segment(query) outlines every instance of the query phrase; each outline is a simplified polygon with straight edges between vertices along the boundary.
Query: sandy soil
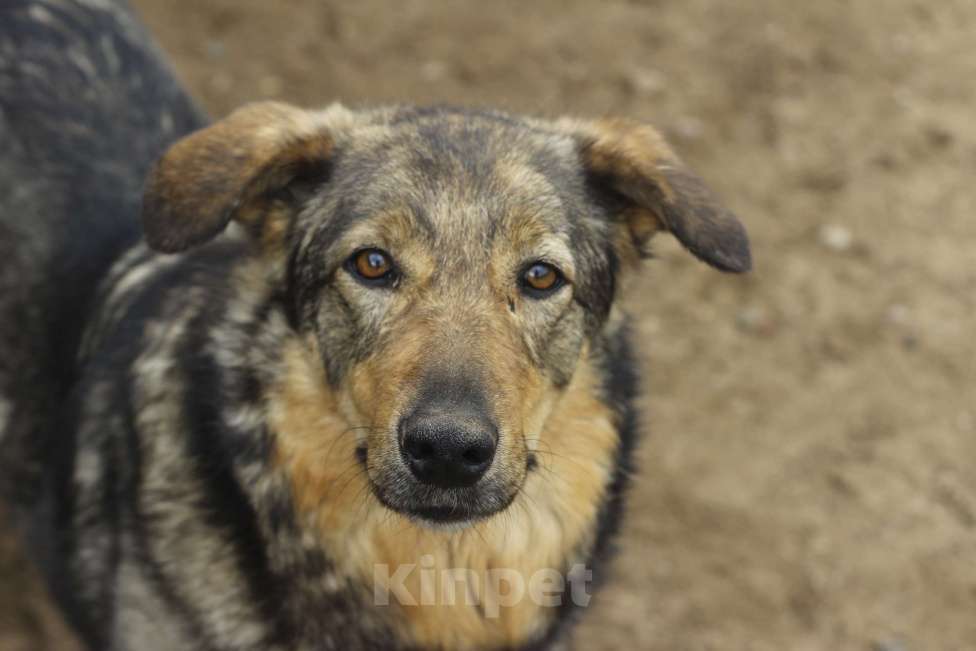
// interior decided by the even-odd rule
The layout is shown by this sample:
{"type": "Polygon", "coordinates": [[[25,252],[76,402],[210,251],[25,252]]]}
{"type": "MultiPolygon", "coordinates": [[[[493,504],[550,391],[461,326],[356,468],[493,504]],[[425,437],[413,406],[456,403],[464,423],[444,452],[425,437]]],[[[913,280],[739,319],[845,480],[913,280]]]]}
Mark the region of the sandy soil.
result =
{"type": "Polygon", "coordinates": [[[740,212],[753,237],[756,271],[748,278],[723,277],[702,267],[667,240],[629,292],[645,360],[648,431],[612,586],[600,593],[578,635],[578,649],[792,649],[959,650],[976,648],[976,229],[976,121],[976,4],[968,0],[750,1],[691,0],[494,2],[263,0],[136,0],[138,6],[189,86],[216,116],[251,98],[276,97],[307,105],[404,101],[488,105],[547,114],[624,115],[651,120],[669,134],[679,151],[740,212]]]}

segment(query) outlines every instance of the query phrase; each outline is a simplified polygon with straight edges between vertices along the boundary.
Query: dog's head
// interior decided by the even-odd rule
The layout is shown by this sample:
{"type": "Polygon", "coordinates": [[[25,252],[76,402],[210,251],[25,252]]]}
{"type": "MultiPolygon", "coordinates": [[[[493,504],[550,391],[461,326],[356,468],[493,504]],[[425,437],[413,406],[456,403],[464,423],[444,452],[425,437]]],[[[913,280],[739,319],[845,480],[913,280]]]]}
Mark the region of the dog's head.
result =
{"type": "Polygon", "coordinates": [[[272,102],[246,106],[221,121],[176,143],[157,164],[148,182],[143,215],[148,244],[161,251],[176,252],[209,240],[234,220],[251,234],[270,260],[279,263],[294,327],[310,341],[350,428],[361,427],[357,450],[375,496],[391,509],[428,523],[463,523],[496,514],[514,499],[533,463],[533,449],[548,416],[609,317],[619,271],[636,266],[652,234],[669,230],[696,257],[724,271],[742,272],[751,266],[746,234],[738,221],[676,157],[652,127],[629,121],[524,120],[497,113],[403,108],[356,112],[337,107],[314,113],[272,102]]]}

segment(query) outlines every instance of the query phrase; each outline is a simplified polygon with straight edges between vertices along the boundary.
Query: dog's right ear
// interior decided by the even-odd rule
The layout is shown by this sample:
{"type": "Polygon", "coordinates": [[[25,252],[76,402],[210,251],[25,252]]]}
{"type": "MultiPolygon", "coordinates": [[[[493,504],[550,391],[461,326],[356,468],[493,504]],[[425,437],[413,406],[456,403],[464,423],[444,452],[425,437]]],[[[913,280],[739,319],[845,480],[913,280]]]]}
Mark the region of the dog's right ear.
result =
{"type": "Polygon", "coordinates": [[[232,219],[243,225],[252,235],[267,244],[281,237],[295,208],[284,200],[292,183],[325,175],[334,145],[332,136],[317,114],[281,103],[263,102],[244,106],[213,125],[184,137],[169,148],[150,172],[143,197],[142,219],[147,243],[160,252],[178,252],[209,240],[224,230],[232,219]]]}

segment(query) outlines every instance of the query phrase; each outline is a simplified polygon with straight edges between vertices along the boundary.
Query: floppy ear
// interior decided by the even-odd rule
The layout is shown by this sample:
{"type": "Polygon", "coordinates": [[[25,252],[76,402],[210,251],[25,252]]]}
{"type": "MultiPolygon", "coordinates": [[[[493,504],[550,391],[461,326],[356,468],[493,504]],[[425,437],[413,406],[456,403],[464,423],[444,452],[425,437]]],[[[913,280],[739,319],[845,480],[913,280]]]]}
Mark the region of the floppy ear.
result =
{"type": "Polygon", "coordinates": [[[287,201],[287,190],[294,181],[324,174],[334,144],[330,134],[315,114],[282,103],[264,102],[244,106],[218,122],[183,138],[170,147],[150,172],[143,197],[142,219],[147,242],[152,248],[164,252],[178,252],[211,239],[224,230],[232,218],[257,237],[267,241],[281,236],[295,207],[287,201]]]}
{"type": "Polygon", "coordinates": [[[735,215],[721,204],[701,179],[683,165],[658,132],[650,126],[626,120],[608,119],[576,124],[575,131],[580,143],[580,153],[588,172],[596,183],[622,198],[624,206],[621,217],[627,228],[626,237],[639,253],[656,230],[668,230],[694,255],[715,268],[729,272],[743,272],[751,269],[751,257],[746,231],[735,215]]]}

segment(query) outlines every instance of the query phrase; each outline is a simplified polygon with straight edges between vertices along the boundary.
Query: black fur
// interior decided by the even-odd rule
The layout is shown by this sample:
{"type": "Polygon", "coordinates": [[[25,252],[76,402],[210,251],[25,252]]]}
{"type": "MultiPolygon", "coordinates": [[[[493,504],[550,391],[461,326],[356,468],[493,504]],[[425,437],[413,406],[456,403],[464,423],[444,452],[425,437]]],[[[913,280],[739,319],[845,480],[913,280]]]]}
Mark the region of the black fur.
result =
{"type": "Polygon", "coordinates": [[[41,452],[51,446],[53,407],[63,403],[76,375],[75,355],[98,281],[118,255],[140,237],[138,214],[143,179],[154,159],[176,138],[204,124],[201,115],[174,80],[145,33],[121,0],[110,4],[109,10],[72,3],[6,0],[0,8],[0,168],[0,253],[4,260],[0,288],[3,355],[0,364],[0,395],[13,395],[12,432],[0,449],[0,458],[11,458],[0,488],[20,504],[36,497],[41,452]]]}

